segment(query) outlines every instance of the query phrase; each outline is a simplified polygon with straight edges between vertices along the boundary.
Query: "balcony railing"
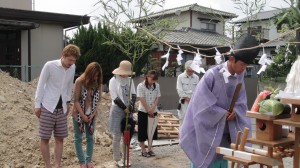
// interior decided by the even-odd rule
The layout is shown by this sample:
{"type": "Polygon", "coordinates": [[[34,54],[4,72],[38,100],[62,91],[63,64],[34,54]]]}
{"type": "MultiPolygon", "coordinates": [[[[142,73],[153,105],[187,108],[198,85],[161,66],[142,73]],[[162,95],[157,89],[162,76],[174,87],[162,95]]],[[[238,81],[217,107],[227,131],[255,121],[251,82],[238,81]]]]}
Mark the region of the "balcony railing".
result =
{"type": "MultiPolygon", "coordinates": [[[[258,29],[260,28],[254,28],[250,29],[250,34],[256,36],[259,40],[268,39],[269,39],[269,33],[270,29],[264,28],[258,29]]],[[[240,34],[248,33],[248,30],[241,30],[237,32],[240,34]]]]}

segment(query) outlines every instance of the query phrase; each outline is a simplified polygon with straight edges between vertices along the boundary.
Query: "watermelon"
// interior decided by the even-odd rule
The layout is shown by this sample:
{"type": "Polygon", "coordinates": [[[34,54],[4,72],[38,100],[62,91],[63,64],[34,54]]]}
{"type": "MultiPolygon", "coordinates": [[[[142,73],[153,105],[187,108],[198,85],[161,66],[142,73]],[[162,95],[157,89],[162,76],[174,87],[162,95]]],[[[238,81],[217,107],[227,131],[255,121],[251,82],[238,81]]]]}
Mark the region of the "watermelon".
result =
{"type": "Polygon", "coordinates": [[[283,114],[290,114],[291,112],[291,106],[290,105],[286,103],[281,103],[284,105],[284,109],[282,113],[283,114]]]}
{"type": "Polygon", "coordinates": [[[283,112],[284,108],[284,105],[280,102],[276,100],[272,99],[266,99],[268,100],[263,100],[259,102],[259,112],[263,114],[263,113],[272,112],[273,115],[275,116],[279,115],[283,112]]]}

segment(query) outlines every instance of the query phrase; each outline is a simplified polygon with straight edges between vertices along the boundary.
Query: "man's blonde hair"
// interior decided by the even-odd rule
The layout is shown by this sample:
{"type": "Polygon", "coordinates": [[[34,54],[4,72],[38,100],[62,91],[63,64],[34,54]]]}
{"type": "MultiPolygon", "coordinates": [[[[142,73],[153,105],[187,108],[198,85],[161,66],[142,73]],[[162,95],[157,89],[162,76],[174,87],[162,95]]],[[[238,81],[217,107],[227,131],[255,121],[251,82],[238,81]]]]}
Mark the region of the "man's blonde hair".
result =
{"type": "Polygon", "coordinates": [[[68,44],[70,45],[65,46],[62,52],[62,55],[66,57],[73,56],[77,59],[78,59],[81,54],[80,51],[79,47],[73,44],[68,44]]]}

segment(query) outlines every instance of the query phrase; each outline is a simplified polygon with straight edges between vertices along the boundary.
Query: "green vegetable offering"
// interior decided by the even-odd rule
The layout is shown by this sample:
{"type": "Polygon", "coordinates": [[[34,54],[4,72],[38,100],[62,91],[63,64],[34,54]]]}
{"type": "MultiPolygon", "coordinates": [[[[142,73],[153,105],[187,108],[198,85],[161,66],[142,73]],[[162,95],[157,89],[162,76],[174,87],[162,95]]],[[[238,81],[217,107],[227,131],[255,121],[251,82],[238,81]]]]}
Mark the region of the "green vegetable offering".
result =
{"type": "Polygon", "coordinates": [[[259,112],[263,114],[264,113],[270,112],[275,116],[279,115],[283,112],[284,108],[284,105],[280,102],[276,100],[272,99],[266,99],[268,100],[263,100],[259,102],[259,112]]]}

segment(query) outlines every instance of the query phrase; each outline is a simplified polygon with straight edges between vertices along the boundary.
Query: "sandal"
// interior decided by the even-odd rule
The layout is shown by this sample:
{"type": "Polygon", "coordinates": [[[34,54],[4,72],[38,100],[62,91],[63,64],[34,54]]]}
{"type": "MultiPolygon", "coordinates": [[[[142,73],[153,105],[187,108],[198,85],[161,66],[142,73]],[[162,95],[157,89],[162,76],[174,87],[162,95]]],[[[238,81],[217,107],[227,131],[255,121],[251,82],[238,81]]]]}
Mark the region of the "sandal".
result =
{"type": "Polygon", "coordinates": [[[148,157],[149,156],[147,152],[141,152],[141,156],[146,157],[148,157]]]}
{"type": "Polygon", "coordinates": [[[84,164],[80,164],[80,168],[86,168],[88,167],[84,164]]]}
{"type": "Polygon", "coordinates": [[[152,151],[148,151],[148,155],[151,156],[155,156],[155,153],[151,150],[152,151]]]}
{"type": "Polygon", "coordinates": [[[93,164],[92,163],[88,163],[86,164],[87,168],[94,168],[93,164]]]}

